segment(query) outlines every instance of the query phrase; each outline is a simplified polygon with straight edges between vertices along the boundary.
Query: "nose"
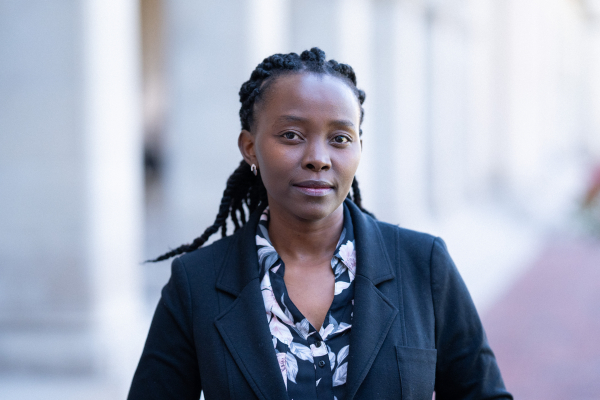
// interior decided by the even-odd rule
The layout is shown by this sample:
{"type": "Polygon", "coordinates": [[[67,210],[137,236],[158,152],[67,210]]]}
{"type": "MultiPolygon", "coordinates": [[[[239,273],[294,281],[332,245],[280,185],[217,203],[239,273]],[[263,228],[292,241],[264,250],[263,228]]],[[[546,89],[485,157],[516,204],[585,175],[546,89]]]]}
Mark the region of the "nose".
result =
{"type": "Polygon", "coordinates": [[[318,143],[321,141],[315,141],[314,143],[310,143],[307,147],[304,155],[302,164],[304,169],[305,168],[315,172],[328,171],[331,167],[331,161],[327,147],[327,144],[323,143],[318,143]]]}

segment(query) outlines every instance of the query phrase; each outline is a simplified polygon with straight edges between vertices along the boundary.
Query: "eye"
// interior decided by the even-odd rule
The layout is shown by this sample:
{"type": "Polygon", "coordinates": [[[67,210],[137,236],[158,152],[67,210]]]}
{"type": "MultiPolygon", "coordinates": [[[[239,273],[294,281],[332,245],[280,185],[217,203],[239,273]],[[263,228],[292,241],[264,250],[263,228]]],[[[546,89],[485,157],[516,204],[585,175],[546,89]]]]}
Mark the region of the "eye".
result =
{"type": "Polygon", "coordinates": [[[299,137],[300,136],[296,133],[291,131],[286,131],[288,132],[285,132],[280,136],[286,139],[291,140],[298,139],[299,137]]]}
{"type": "Polygon", "coordinates": [[[349,143],[350,141],[350,140],[347,136],[343,135],[339,135],[335,137],[333,139],[336,144],[342,144],[349,143]]]}

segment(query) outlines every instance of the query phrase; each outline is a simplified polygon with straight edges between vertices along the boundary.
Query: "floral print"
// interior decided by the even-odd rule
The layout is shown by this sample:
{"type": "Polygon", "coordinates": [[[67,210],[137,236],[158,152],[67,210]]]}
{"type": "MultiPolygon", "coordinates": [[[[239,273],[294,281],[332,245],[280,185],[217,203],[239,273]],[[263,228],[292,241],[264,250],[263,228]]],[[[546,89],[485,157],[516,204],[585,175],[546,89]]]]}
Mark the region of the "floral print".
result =
{"type": "Polygon", "coordinates": [[[268,234],[269,211],[268,207],[262,214],[257,229],[256,240],[260,269],[261,290],[275,354],[282,376],[290,400],[320,399],[343,400],[345,396],[347,369],[354,300],[354,282],[356,271],[356,255],[353,228],[349,211],[344,204],[344,227],[330,263],[335,276],[335,290],[332,304],[321,327],[313,327],[296,307],[289,297],[284,281],[285,265],[270,242],[268,234]]]}

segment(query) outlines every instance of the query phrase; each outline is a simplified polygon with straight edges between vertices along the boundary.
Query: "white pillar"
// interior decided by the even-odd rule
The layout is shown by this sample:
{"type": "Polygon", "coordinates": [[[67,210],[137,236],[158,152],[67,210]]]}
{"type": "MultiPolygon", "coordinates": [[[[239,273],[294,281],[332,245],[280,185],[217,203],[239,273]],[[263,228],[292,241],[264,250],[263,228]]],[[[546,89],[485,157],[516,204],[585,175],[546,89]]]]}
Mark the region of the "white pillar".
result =
{"type": "Polygon", "coordinates": [[[265,58],[273,54],[280,53],[288,53],[294,51],[291,45],[291,37],[292,33],[290,28],[292,17],[291,0],[249,0],[247,4],[247,34],[244,35],[248,52],[247,73],[248,77],[253,69],[265,58]]]}
{"type": "Polygon", "coordinates": [[[376,202],[375,191],[380,179],[378,172],[382,173],[376,150],[377,131],[375,132],[373,90],[375,69],[373,48],[374,44],[374,6],[371,0],[338,0],[335,5],[338,10],[334,13],[336,17],[333,23],[336,27],[336,40],[339,44],[334,54],[328,54],[328,58],[334,58],[339,62],[351,65],[356,74],[358,88],[366,91],[366,100],[364,104],[365,119],[362,125],[363,134],[362,138],[363,144],[363,152],[357,175],[364,207],[372,212],[376,202]]]}
{"type": "Polygon", "coordinates": [[[494,0],[468,0],[469,9],[466,18],[467,25],[465,29],[467,34],[466,71],[467,78],[466,87],[467,95],[465,105],[466,109],[465,148],[466,154],[465,165],[466,194],[469,201],[476,201],[489,200],[492,196],[492,186],[497,162],[496,135],[500,129],[498,125],[502,111],[498,106],[497,91],[497,75],[503,73],[502,57],[497,57],[501,47],[499,28],[504,16],[501,12],[502,8],[496,5],[494,0]]]}
{"type": "Polygon", "coordinates": [[[83,153],[82,86],[80,8],[68,2],[30,4],[3,1],[0,7],[0,25],[4,34],[0,35],[0,172],[0,285],[0,370],[26,373],[38,370],[65,373],[71,370],[89,372],[94,368],[89,337],[90,283],[87,277],[85,164],[83,153]]]}
{"type": "MultiPolygon", "coordinates": [[[[394,124],[388,133],[398,137],[395,147],[394,164],[398,178],[396,192],[399,223],[417,230],[415,224],[430,217],[433,208],[432,175],[432,146],[428,121],[431,116],[430,100],[429,47],[426,5],[424,1],[401,1],[393,14],[398,23],[392,21],[395,40],[393,42],[391,63],[395,66],[391,77],[394,81],[392,86],[394,98],[391,103],[394,107],[390,116],[394,124]]],[[[385,147],[385,140],[381,143],[385,147]]]]}
{"type": "Polygon", "coordinates": [[[505,116],[506,125],[499,147],[501,151],[502,179],[505,195],[514,207],[539,220],[546,221],[556,220],[558,214],[564,214],[576,195],[574,182],[578,179],[581,158],[579,152],[582,140],[582,105],[583,97],[582,64],[583,40],[581,27],[584,22],[579,8],[576,4],[559,0],[546,1],[542,0],[516,1],[506,2],[505,52],[506,68],[501,78],[503,83],[505,116]]]}
{"type": "MultiPolygon", "coordinates": [[[[159,228],[166,233],[151,256],[156,256],[183,243],[189,243],[214,222],[227,179],[242,159],[237,146],[237,138],[241,129],[238,112],[240,104],[238,94],[241,84],[249,78],[252,68],[249,61],[250,50],[246,39],[250,34],[248,30],[248,12],[249,2],[245,0],[212,2],[200,1],[174,0],[165,3],[166,26],[167,36],[165,53],[168,88],[168,107],[165,128],[165,223],[159,228]]],[[[212,237],[220,238],[220,232],[212,237]]]]}
{"type": "Polygon", "coordinates": [[[466,60],[467,50],[466,22],[464,16],[465,2],[461,0],[446,2],[430,0],[428,8],[429,40],[428,70],[429,74],[428,106],[429,110],[428,121],[428,133],[431,151],[430,161],[431,165],[431,203],[434,214],[442,216],[460,207],[464,201],[466,185],[466,128],[467,124],[466,109],[467,91],[466,60]]]}
{"type": "Polygon", "coordinates": [[[426,130],[427,108],[427,52],[425,9],[422,1],[400,1],[396,2],[373,2],[372,76],[372,87],[367,95],[369,131],[365,133],[365,161],[374,164],[369,166],[371,180],[363,183],[370,199],[369,205],[380,219],[408,227],[412,227],[429,214],[429,143],[426,130]]]}
{"type": "Polygon", "coordinates": [[[83,2],[39,2],[34,6],[15,1],[1,3],[0,25],[7,34],[0,37],[0,133],[0,185],[3,189],[0,204],[0,370],[33,374],[98,378],[115,397],[124,397],[143,344],[143,333],[139,330],[142,316],[139,268],[141,228],[141,142],[139,120],[137,1],[90,1],[83,2]]]}
{"type": "Polygon", "coordinates": [[[313,47],[318,47],[325,51],[328,58],[338,58],[339,41],[338,40],[338,27],[336,23],[339,13],[336,1],[308,0],[291,0],[292,19],[291,24],[291,41],[294,51],[298,53],[313,47]]]}
{"type": "Polygon", "coordinates": [[[586,28],[587,43],[586,54],[584,58],[586,83],[587,83],[586,100],[584,113],[586,118],[585,137],[586,148],[589,153],[589,157],[592,162],[600,162],[600,111],[600,74],[600,1],[596,0],[588,0],[588,14],[590,19],[586,28]]]}
{"type": "Polygon", "coordinates": [[[95,334],[99,366],[117,386],[121,396],[125,394],[141,353],[145,333],[140,325],[143,317],[140,265],[141,260],[142,171],[141,104],[139,16],[138,2],[134,0],[89,0],[85,3],[83,16],[85,45],[84,62],[85,126],[84,152],[86,163],[85,181],[87,193],[86,241],[88,254],[87,260],[90,270],[93,330],[95,334]]]}

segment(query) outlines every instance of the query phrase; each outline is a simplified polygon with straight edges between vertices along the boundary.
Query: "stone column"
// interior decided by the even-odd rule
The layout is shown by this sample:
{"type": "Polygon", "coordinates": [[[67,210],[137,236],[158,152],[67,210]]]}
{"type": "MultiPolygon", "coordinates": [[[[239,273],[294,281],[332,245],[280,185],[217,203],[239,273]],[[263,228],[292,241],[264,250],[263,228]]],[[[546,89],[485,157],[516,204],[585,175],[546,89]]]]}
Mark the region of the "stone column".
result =
{"type": "Polygon", "coordinates": [[[292,48],[291,43],[292,31],[291,27],[292,17],[292,0],[249,0],[246,5],[247,11],[245,22],[247,31],[245,35],[248,54],[245,72],[248,79],[252,70],[266,57],[276,53],[287,53],[298,50],[292,48]]]}
{"type": "Polygon", "coordinates": [[[0,182],[2,189],[0,219],[0,365],[2,370],[29,372],[33,370],[92,370],[91,349],[85,333],[89,329],[91,297],[87,273],[85,163],[83,152],[83,71],[81,67],[83,44],[77,39],[81,34],[80,8],[64,2],[39,4],[36,8],[15,1],[2,3],[0,14],[1,35],[0,116],[0,182]]]}
{"type": "Polygon", "coordinates": [[[427,45],[426,16],[424,3],[420,1],[383,1],[373,3],[372,80],[372,88],[368,95],[368,117],[370,130],[365,135],[365,159],[374,165],[369,167],[372,179],[366,186],[373,203],[373,212],[383,220],[409,227],[429,214],[429,140],[427,134],[427,45]]]}
{"type": "Polygon", "coordinates": [[[376,188],[380,184],[382,167],[379,160],[376,150],[377,133],[375,129],[375,113],[374,106],[375,102],[374,81],[376,71],[374,61],[374,24],[376,23],[374,15],[374,3],[369,0],[339,0],[335,5],[337,9],[333,23],[336,27],[336,40],[338,44],[329,57],[352,66],[356,74],[358,87],[366,92],[367,97],[364,104],[365,118],[362,126],[363,134],[362,138],[363,144],[362,158],[357,173],[363,204],[366,209],[374,212],[377,206],[376,195],[376,188]]]}
{"type": "Polygon", "coordinates": [[[116,384],[119,395],[126,393],[143,346],[146,328],[143,324],[141,260],[142,198],[141,71],[140,61],[139,4],[134,0],[86,0],[83,9],[84,50],[83,55],[84,123],[83,154],[85,158],[86,224],[85,235],[91,299],[91,325],[100,371],[116,384]]]}
{"type": "Polygon", "coordinates": [[[295,52],[299,53],[316,46],[324,50],[329,58],[336,58],[339,47],[337,19],[339,11],[337,1],[305,0],[292,0],[291,5],[292,16],[291,23],[291,43],[295,52]]]}
{"type": "Polygon", "coordinates": [[[466,3],[462,0],[448,1],[429,0],[427,7],[428,41],[428,126],[427,130],[431,149],[430,157],[431,205],[433,213],[440,216],[454,211],[462,205],[465,195],[466,145],[466,102],[467,98],[466,85],[467,81],[466,70],[467,42],[465,14],[466,3]]]}
{"type": "Polygon", "coordinates": [[[574,3],[560,0],[546,1],[538,0],[520,1],[512,0],[505,3],[505,44],[503,57],[506,61],[506,67],[501,76],[505,127],[500,143],[502,191],[510,205],[540,222],[556,221],[558,215],[567,215],[578,190],[574,185],[581,173],[581,159],[577,149],[582,141],[582,123],[583,93],[582,67],[583,39],[581,28],[585,22],[579,6],[574,3]]]}
{"type": "Polygon", "coordinates": [[[119,398],[124,396],[143,343],[139,330],[141,314],[139,285],[141,192],[141,150],[138,109],[137,5],[135,1],[89,1],[78,3],[64,1],[27,3],[8,1],[0,4],[0,93],[0,186],[3,194],[0,198],[0,372],[100,378],[119,398]]]}
{"type": "MultiPolygon", "coordinates": [[[[156,256],[171,247],[190,242],[214,222],[227,179],[242,159],[237,146],[237,139],[241,129],[239,118],[239,90],[257,64],[273,52],[289,51],[289,31],[290,5],[287,1],[257,0],[242,0],[219,2],[173,0],[164,3],[167,29],[166,50],[168,97],[168,107],[165,134],[165,213],[163,242],[155,249],[156,256]]],[[[222,237],[219,231],[211,240],[222,237]]]]}
{"type": "Polygon", "coordinates": [[[596,0],[588,0],[586,3],[589,20],[586,28],[587,44],[584,59],[585,67],[584,71],[587,85],[586,96],[586,101],[584,113],[586,122],[584,130],[584,134],[587,151],[592,162],[600,163],[600,113],[597,111],[600,110],[600,1],[596,0]]]}
{"type": "Polygon", "coordinates": [[[499,104],[498,97],[499,86],[498,75],[502,75],[505,67],[501,53],[503,49],[502,33],[499,29],[505,17],[503,6],[494,0],[469,0],[465,29],[467,37],[465,60],[465,72],[468,77],[465,87],[467,93],[465,104],[466,111],[465,138],[465,190],[466,200],[475,202],[488,201],[492,198],[493,182],[495,178],[498,158],[497,137],[502,131],[503,111],[499,104]]]}

